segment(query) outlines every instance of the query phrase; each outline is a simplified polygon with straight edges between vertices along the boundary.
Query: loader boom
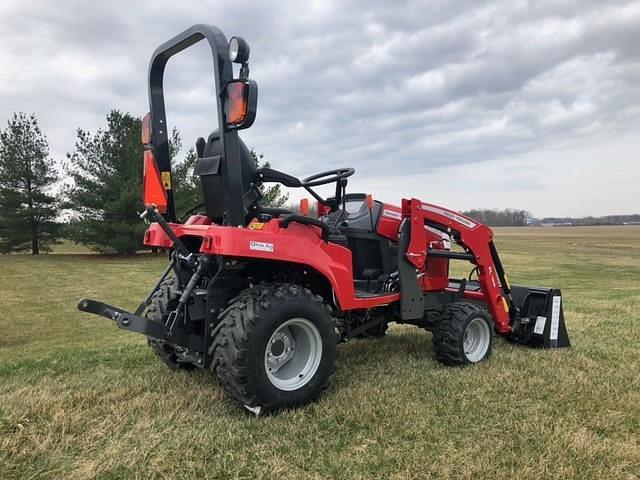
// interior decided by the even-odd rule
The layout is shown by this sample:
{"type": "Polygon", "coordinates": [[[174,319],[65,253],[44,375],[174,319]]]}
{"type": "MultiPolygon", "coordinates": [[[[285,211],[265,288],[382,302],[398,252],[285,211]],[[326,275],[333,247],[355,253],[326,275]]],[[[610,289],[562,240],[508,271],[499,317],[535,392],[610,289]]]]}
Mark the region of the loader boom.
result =
{"type": "Polygon", "coordinates": [[[495,322],[496,330],[503,335],[511,332],[510,310],[512,306],[509,286],[493,242],[493,233],[490,228],[468,217],[445,208],[420,201],[416,199],[402,199],[402,216],[410,222],[410,238],[405,258],[419,271],[423,269],[429,257],[459,259],[468,260],[478,267],[478,279],[481,290],[480,296],[467,291],[467,295],[486,302],[487,307],[495,322]],[[448,233],[465,252],[450,252],[432,249],[427,243],[425,225],[448,233]]]}

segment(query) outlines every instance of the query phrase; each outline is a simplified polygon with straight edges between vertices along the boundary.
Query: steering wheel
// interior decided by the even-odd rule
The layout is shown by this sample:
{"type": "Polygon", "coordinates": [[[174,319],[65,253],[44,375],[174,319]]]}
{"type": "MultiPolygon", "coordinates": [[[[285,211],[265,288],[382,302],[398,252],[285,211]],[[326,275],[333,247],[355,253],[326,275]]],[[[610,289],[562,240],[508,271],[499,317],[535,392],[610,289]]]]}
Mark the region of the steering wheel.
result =
{"type": "Polygon", "coordinates": [[[304,179],[301,186],[310,187],[328,184],[338,182],[351,176],[355,173],[355,169],[351,168],[340,168],[327,171],[313,175],[304,179]]]}

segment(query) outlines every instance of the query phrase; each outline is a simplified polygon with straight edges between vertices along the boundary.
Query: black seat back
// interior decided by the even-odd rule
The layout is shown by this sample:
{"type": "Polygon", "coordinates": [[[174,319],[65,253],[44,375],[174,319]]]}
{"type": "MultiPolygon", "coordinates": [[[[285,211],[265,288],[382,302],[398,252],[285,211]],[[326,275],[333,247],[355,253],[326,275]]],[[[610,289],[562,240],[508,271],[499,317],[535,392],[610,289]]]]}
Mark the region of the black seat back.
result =
{"type": "MultiPolygon", "coordinates": [[[[225,204],[225,198],[228,197],[225,182],[227,165],[221,159],[221,146],[219,133],[216,129],[209,137],[203,149],[197,148],[204,151],[198,159],[194,173],[200,177],[202,186],[205,209],[208,217],[216,223],[222,224],[224,220],[225,204]]],[[[257,179],[257,165],[245,143],[240,138],[240,152],[242,176],[243,206],[246,212],[260,196],[254,187],[257,179]]]]}

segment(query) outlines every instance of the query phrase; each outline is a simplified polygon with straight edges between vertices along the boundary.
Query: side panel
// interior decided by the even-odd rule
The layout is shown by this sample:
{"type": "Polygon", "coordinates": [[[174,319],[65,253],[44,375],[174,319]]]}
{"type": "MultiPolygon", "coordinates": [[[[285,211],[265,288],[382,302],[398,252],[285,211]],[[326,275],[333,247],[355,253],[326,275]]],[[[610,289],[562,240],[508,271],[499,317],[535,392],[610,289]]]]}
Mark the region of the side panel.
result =
{"type": "Polygon", "coordinates": [[[377,233],[393,241],[398,241],[399,230],[402,219],[402,212],[400,208],[392,205],[383,203],[382,206],[379,219],[376,228],[377,233]]]}

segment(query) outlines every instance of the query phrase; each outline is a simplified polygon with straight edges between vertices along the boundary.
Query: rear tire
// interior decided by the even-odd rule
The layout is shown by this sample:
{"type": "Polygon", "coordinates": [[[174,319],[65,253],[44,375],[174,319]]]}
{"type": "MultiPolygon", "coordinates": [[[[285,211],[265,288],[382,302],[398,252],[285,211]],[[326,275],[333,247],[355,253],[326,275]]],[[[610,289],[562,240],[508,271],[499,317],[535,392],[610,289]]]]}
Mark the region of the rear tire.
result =
{"type": "Polygon", "coordinates": [[[493,322],[487,311],[479,305],[467,302],[456,302],[446,305],[441,316],[434,329],[434,347],[436,358],[439,362],[447,365],[460,366],[479,362],[489,358],[492,352],[493,340],[493,322]]]}
{"type": "MultiPolygon", "coordinates": [[[[144,314],[145,317],[159,323],[164,323],[169,311],[169,303],[178,301],[178,295],[176,292],[178,288],[178,282],[176,277],[170,277],[163,281],[152,297],[151,301],[144,314]]],[[[192,364],[179,361],[179,356],[176,348],[163,341],[147,337],[150,348],[166,366],[173,370],[191,370],[196,367],[192,364]]]]}
{"type": "Polygon", "coordinates": [[[321,297],[300,286],[291,284],[259,285],[245,290],[230,302],[226,310],[221,313],[219,323],[209,351],[212,359],[211,367],[223,387],[233,400],[256,414],[301,406],[317,399],[327,387],[330,375],[334,372],[337,352],[337,338],[333,321],[328,308],[321,297]]]}

